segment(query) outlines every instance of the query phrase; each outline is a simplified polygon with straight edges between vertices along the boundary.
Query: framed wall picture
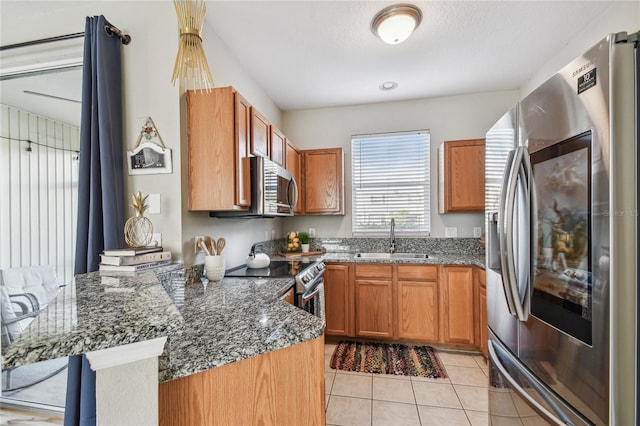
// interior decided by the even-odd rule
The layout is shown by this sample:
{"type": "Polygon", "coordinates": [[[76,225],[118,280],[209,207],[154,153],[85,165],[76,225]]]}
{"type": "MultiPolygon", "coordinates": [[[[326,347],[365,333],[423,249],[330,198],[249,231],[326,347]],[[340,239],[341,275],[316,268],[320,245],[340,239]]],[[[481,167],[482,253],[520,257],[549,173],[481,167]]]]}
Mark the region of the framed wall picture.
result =
{"type": "Polygon", "coordinates": [[[127,160],[130,175],[172,173],[172,160],[171,149],[166,148],[150,116],[143,126],[137,141],[136,147],[132,150],[127,152],[127,160]]]}

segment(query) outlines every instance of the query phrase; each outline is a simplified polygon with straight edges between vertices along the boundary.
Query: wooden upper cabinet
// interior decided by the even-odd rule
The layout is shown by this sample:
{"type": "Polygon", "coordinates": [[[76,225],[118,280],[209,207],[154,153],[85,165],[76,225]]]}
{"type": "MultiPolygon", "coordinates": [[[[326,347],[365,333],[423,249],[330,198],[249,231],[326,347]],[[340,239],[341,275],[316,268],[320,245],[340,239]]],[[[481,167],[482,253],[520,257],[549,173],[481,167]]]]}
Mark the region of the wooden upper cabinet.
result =
{"type": "Polygon", "coordinates": [[[275,126],[271,125],[270,128],[270,141],[271,139],[270,148],[270,159],[282,167],[285,167],[286,161],[285,157],[286,153],[286,147],[285,149],[286,140],[284,134],[278,130],[275,126]]]}
{"type": "Polygon", "coordinates": [[[247,159],[250,105],[230,87],[215,88],[212,92],[187,91],[188,139],[189,210],[200,211],[222,211],[247,209],[250,204],[250,177],[247,159]]]}
{"type": "Polygon", "coordinates": [[[252,107],[251,110],[251,139],[250,137],[251,154],[268,158],[270,158],[270,153],[271,127],[269,122],[256,108],[252,107]]]}
{"type": "Polygon", "coordinates": [[[485,139],[474,139],[471,140],[445,141],[439,148],[439,213],[460,212],[484,212],[485,204],[485,139]]]}
{"type": "Polygon", "coordinates": [[[343,153],[342,148],[333,148],[327,149],[304,150],[304,176],[303,180],[304,204],[304,214],[332,215],[344,215],[343,153]]]}
{"type": "Polygon", "coordinates": [[[443,278],[441,282],[444,326],[444,343],[475,344],[475,334],[476,306],[474,298],[475,293],[474,286],[473,267],[461,266],[446,266],[442,268],[443,272],[443,278]]]}
{"type": "Polygon", "coordinates": [[[303,160],[301,152],[287,140],[285,149],[286,153],[285,157],[286,159],[285,165],[287,170],[292,174],[297,185],[299,194],[298,201],[294,209],[294,214],[296,215],[303,214],[304,201],[303,200],[304,196],[302,176],[303,178],[302,169],[302,164],[303,160]]]}
{"type": "Polygon", "coordinates": [[[249,159],[250,153],[250,116],[251,106],[245,98],[235,92],[235,121],[236,137],[237,141],[236,145],[236,166],[234,170],[236,185],[236,205],[246,207],[250,207],[251,203],[251,192],[250,169],[249,159]]]}

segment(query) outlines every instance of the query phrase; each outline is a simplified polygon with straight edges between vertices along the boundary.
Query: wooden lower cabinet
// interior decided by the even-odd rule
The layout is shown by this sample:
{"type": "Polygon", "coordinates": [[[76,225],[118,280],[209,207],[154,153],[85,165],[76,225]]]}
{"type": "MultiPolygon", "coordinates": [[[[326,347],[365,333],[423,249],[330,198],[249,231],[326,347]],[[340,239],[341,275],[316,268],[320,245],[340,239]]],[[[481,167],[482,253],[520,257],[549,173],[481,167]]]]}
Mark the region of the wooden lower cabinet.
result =
{"type": "Polygon", "coordinates": [[[164,426],[233,425],[325,425],[324,352],[324,336],[316,339],[236,362],[168,382],[159,385],[159,424],[164,426]]]}
{"type": "Polygon", "coordinates": [[[397,283],[396,290],[396,298],[397,338],[403,339],[438,342],[440,337],[440,321],[438,271],[438,267],[433,265],[396,265],[396,272],[397,283]]]}
{"type": "Polygon", "coordinates": [[[479,296],[478,309],[479,337],[478,345],[482,354],[486,357],[488,357],[488,333],[487,310],[486,285],[485,270],[477,269],[476,272],[478,292],[479,296]]]}
{"type": "Polygon", "coordinates": [[[398,338],[402,339],[419,340],[437,342],[439,337],[438,282],[421,281],[399,281],[397,288],[397,302],[398,338]]]}
{"type": "Polygon", "coordinates": [[[475,319],[477,318],[475,313],[474,284],[473,267],[461,266],[444,266],[441,283],[443,311],[444,330],[443,343],[449,343],[475,345],[475,319]]]}
{"type": "Polygon", "coordinates": [[[487,350],[486,294],[484,284],[484,270],[473,266],[372,263],[329,264],[325,273],[326,334],[332,336],[357,337],[405,342],[435,343],[454,348],[465,349],[479,348],[485,355],[487,350]]]}
{"type": "Polygon", "coordinates": [[[350,273],[351,269],[348,264],[335,264],[327,263],[324,275],[325,315],[326,321],[325,334],[335,336],[354,336],[354,316],[353,312],[354,302],[354,296],[353,281],[350,273]]]}
{"type": "Polygon", "coordinates": [[[355,279],[356,299],[356,335],[361,337],[384,338],[393,338],[393,288],[391,280],[355,279]]]}

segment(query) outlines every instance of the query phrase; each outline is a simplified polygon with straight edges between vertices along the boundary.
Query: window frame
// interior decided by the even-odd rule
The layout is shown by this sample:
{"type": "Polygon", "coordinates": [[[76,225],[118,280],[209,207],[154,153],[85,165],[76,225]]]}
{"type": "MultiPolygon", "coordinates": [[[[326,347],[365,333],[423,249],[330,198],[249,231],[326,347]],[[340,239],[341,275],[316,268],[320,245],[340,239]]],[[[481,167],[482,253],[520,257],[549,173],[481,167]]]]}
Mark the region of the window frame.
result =
{"type": "MultiPolygon", "coordinates": [[[[383,139],[388,139],[388,143],[393,143],[394,138],[398,139],[416,137],[423,135],[416,143],[424,143],[424,156],[422,160],[413,161],[417,175],[422,175],[424,179],[416,179],[408,181],[410,187],[412,182],[422,182],[422,191],[416,190],[415,194],[421,193],[421,198],[420,204],[424,204],[422,222],[418,221],[418,226],[423,229],[417,230],[403,229],[402,222],[397,216],[387,215],[389,224],[391,218],[395,217],[395,232],[397,236],[410,237],[429,237],[431,233],[431,213],[433,201],[431,195],[431,141],[430,129],[351,135],[351,233],[353,237],[380,237],[389,235],[389,226],[375,231],[356,227],[359,210],[357,206],[357,191],[362,188],[361,176],[356,176],[356,173],[361,171],[356,165],[356,156],[362,152],[360,147],[367,139],[379,142],[383,139]]],[[[384,193],[384,185],[374,189],[379,189],[382,196],[393,193],[394,189],[389,187],[384,193]]],[[[420,211],[421,207],[417,204],[407,204],[410,211],[420,211]]],[[[411,150],[410,141],[405,140],[406,148],[411,150]]]]}

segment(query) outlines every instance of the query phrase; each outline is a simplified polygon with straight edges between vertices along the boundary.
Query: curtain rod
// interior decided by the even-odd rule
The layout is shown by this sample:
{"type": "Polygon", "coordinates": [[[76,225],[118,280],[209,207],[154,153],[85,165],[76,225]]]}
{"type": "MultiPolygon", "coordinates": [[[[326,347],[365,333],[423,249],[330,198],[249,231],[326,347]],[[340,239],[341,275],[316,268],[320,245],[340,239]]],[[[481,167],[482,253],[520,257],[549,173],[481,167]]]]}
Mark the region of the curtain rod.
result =
{"type": "MultiPolygon", "coordinates": [[[[0,46],[0,51],[48,43],[68,40],[85,37],[85,32],[79,32],[64,35],[51,37],[19,43],[12,44],[4,46],[0,46]]],[[[110,36],[115,35],[119,37],[124,45],[128,45],[132,38],[128,35],[123,33],[121,30],[114,26],[105,25],[104,30],[110,36]]]]}

